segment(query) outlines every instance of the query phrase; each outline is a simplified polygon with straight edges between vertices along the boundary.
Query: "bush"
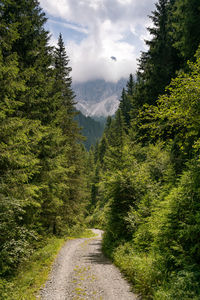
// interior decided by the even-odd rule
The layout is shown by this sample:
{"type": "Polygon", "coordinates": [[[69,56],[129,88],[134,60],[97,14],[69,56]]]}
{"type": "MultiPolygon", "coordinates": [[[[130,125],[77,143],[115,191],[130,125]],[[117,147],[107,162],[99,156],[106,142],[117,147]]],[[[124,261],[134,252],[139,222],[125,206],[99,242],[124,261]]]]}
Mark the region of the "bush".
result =
{"type": "Polygon", "coordinates": [[[155,265],[156,259],[152,254],[139,253],[134,250],[132,243],[127,243],[120,246],[115,250],[113,255],[115,264],[118,266],[131,282],[133,285],[135,290],[143,295],[143,299],[153,299],[153,292],[156,286],[157,286],[161,283],[161,279],[164,275],[161,270],[155,265]]]}
{"type": "Polygon", "coordinates": [[[34,231],[30,231],[24,227],[16,227],[14,236],[6,241],[1,245],[0,258],[0,275],[8,275],[13,273],[21,262],[27,260],[30,256],[32,254],[33,248],[33,241],[37,239],[37,235],[34,231]]]}
{"type": "Polygon", "coordinates": [[[199,282],[200,278],[200,274],[198,273],[193,272],[185,270],[173,274],[170,279],[169,283],[164,283],[161,288],[156,291],[154,295],[154,299],[157,300],[191,300],[191,299],[195,300],[199,300],[200,290],[199,282]]]}

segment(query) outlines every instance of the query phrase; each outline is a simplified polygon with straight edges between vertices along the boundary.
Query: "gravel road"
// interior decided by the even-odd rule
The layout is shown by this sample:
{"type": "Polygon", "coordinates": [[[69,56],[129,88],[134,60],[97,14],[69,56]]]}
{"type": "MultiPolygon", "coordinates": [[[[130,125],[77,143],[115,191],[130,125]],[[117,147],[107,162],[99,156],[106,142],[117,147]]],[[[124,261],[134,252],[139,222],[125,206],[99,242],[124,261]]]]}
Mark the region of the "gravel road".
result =
{"type": "Polygon", "coordinates": [[[118,269],[102,254],[101,249],[102,231],[93,228],[94,233],[98,234],[98,236],[94,238],[88,238],[76,239],[67,241],[63,248],[61,250],[53,266],[49,279],[46,283],[45,287],[41,290],[41,300],[66,300],[70,299],[77,300],[89,299],[102,300],[128,300],[130,299],[135,300],[138,298],[130,291],[130,287],[129,285],[122,276],[118,269]]]}

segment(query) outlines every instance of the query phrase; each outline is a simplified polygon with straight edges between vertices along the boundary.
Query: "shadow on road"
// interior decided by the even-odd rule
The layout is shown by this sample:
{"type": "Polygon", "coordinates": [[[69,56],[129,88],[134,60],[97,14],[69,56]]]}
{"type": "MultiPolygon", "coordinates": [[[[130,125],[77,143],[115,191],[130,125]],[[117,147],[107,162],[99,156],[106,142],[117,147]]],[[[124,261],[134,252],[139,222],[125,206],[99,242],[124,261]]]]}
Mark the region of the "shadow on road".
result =
{"type": "Polygon", "coordinates": [[[92,243],[90,243],[90,246],[96,246],[95,252],[93,248],[93,250],[92,252],[85,256],[82,257],[84,257],[86,262],[90,263],[99,264],[110,265],[112,264],[110,260],[103,255],[101,248],[101,240],[100,240],[92,243]]]}

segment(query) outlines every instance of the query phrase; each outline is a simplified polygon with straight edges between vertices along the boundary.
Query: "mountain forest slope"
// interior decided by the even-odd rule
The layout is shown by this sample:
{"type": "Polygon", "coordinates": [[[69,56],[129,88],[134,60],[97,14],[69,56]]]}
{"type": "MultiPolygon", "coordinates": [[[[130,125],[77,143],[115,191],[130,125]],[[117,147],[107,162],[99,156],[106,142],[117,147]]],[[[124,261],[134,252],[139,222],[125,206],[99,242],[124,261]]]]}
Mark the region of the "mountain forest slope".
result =
{"type": "Polygon", "coordinates": [[[92,145],[94,146],[98,141],[101,137],[103,133],[104,127],[104,123],[102,122],[97,121],[88,116],[89,117],[87,117],[80,112],[75,116],[75,119],[78,123],[81,129],[81,132],[85,139],[83,142],[87,150],[89,150],[92,145]]]}

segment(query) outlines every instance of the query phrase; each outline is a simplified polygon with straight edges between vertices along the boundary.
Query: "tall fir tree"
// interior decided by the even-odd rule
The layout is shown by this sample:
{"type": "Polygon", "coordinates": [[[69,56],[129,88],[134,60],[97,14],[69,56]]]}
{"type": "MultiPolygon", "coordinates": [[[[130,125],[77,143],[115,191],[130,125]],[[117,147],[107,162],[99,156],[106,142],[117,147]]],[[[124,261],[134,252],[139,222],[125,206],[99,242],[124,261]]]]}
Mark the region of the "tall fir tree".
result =
{"type": "Polygon", "coordinates": [[[51,98],[49,94],[51,89],[51,71],[50,67],[52,63],[52,57],[51,52],[52,48],[48,45],[49,37],[49,33],[45,30],[44,26],[47,20],[37,0],[21,0],[17,1],[10,0],[12,1],[3,1],[4,3],[2,7],[1,21],[10,24],[10,22],[15,23],[17,28],[18,37],[12,44],[10,51],[13,53],[17,53],[18,57],[21,78],[26,82],[26,90],[22,93],[18,93],[23,105],[20,110],[22,115],[29,115],[29,119],[41,120],[42,124],[46,125],[51,117],[52,103],[51,98]]]}
{"type": "Polygon", "coordinates": [[[169,33],[169,21],[172,5],[168,0],[159,0],[156,4],[156,10],[152,12],[152,14],[150,17],[153,23],[153,27],[149,28],[148,29],[152,37],[151,41],[145,41],[149,48],[148,52],[142,52],[141,58],[139,60],[139,67],[137,75],[138,81],[135,98],[136,103],[141,106],[145,103],[151,104],[155,103],[159,95],[163,93],[165,88],[169,83],[172,77],[175,76],[175,71],[180,68],[180,64],[177,53],[173,46],[173,41],[171,36],[169,33]]]}
{"type": "Polygon", "coordinates": [[[59,35],[57,46],[55,49],[54,53],[55,61],[55,72],[57,89],[62,92],[62,98],[66,97],[65,101],[66,99],[65,105],[67,106],[70,101],[73,106],[76,102],[73,102],[74,96],[75,97],[71,87],[72,81],[70,74],[72,70],[72,69],[69,65],[69,61],[70,61],[65,49],[65,46],[63,40],[61,32],[59,35]]]}
{"type": "Polygon", "coordinates": [[[174,41],[174,46],[179,52],[182,59],[185,64],[188,59],[193,59],[195,53],[200,43],[200,4],[198,0],[176,0],[173,7],[171,19],[172,21],[171,35],[174,41]]]}
{"type": "Polygon", "coordinates": [[[83,165],[82,156],[84,156],[84,152],[79,142],[81,137],[77,122],[73,120],[76,113],[74,106],[74,94],[71,87],[72,80],[70,76],[71,69],[68,65],[69,61],[61,34],[59,34],[58,44],[54,52],[54,76],[53,93],[55,116],[51,124],[54,129],[52,143],[48,146],[51,146],[51,153],[45,155],[45,159],[47,160],[47,168],[49,168],[49,162],[51,167],[51,176],[49,177],[51,184],[51,188],[48,186],[45,192],[48,196],[44,202],[42,215],[47,227],[50,219],[51,221],[50,228],[55,233],[66,230],[67,226],[72,226],[76,215],[77,219],[82,207],[76,203],[81,200],[79,199],[84,197],[84,181],[82,177],[83,171],[83,165]]]}
{"type": "Polygon", "coordinates": [[[127,82],[126,86],[126,90],[124,89],[123,88],[121,97],[120,101],[119,108],[121,110],[123,118],[124,118],[125,126],[125,131],[128,131],[129,127],[130,129],[131,117],[131,112],[134,106],[134,102],[133,97],[135,90],[135,84],[134,79],[132,74],[130,74],[129,79],[127,82]]]}
{"type": "Polygon", "coordinates": [[[72,79],[70,75],[72,69],[69,65],[69,58],[66,52],[65,47],[62,36],[62,34],[60,34],[58,39],[58,43],[56,49],[55,47],[54,56],[55,77],[54,88],[54,92],[56,91],[58,94],[59,102],[58,104],[59,108],[59,112],[58,119],[63,121],[61,125],[64,131],[68,136],[72,135],[72,140],[76,136],[78,140],[80,138],[79,129],[75,120],[74,122],[74,117],[77,113],[74,106],[75,102],[74,100],[75,96],[71,86],[72,82],[72,79]]]}
{"type": "Polygon", "coordinates": [[[33,179],[38,173],[41,167],[38,157],[38,149],[43,135],[40,121],[36,120],[30,120],[28,115],[20,113],[24,104],[22,95],[26,94],[27,88],[26,81],[21,70],[20,55],[15,51],[13,51],[14,46],[20,39],[19,25],[18,21],[13,16],[11,12],[16,3],[9,1],[3,1],[1,4],[1,18],[0,33],[1,37],[0,52],[0,106],[1,110],[0,117],[0,136],[1,140],[0,149],[0,171],[1,175],[0,194],[0,204],[1,218],[0,225],[3,233],[0,238],[0,262],[1,274],[12,272],[13,267],[17,267],[21,259],[30,252],[30,244],[35,234],[32,230],[35,229],[35,223],[41,202],[38,198],[38,192],[39,188],[33,179]]]}
{"type": "Polygon", "coordinates": [[[132,73],[129,75],[129,79],[126,85],[126,91],[127,95],[132,96],[134,92],[135,84],[134,79],[132,73]]]}

